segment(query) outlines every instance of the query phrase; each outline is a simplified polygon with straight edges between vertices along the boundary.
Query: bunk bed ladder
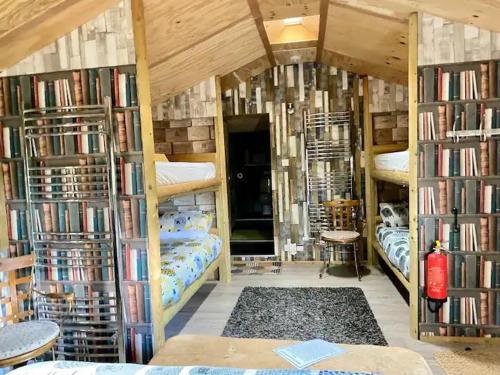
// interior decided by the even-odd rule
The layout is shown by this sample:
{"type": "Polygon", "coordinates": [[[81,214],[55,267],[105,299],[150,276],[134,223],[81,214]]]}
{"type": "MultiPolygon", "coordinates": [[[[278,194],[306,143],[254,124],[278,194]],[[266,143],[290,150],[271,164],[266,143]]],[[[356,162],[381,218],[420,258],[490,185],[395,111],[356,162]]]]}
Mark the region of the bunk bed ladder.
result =
{"type": "Polygon", "coordinates": [[[353,184],[352,180],[353,160],[350,142],[350,128],[351,120],[349,112],[312,113],[306,110],[304,114],[305,142],[307,193],[308,216],[309,222],[309,233],[311,238],[318,238],[319,233],[329,228],[328,217],[322,202],[338,198],[351,199],[353,184]]]}
{"type": "MultiPolygon", "coordinates": [[[[39,319],[47,319],[60,322],[61,334],[55,346],[55,351],[57,359],[103,362],[114,362],[124,358],[119,298],[115,280],[116,247],[114,218],[117,209],[111,122],[111,100],[106,96],[102,105],[63,106],[31,109],[24,107],[22,133],[24,157],[27,206],[29,213],[29,237],[35,257],[35,274],[34,283],[38,289],[48,292],[74,292],[75,302],[71,311],[62,303],[41,297],[35,299],[35,307],[39,319]],[[47,152],[49,146],[55,150],[56,143],[58,152],[47,152]]],[[[23,91],[29,92],[29,82],[25,82],[23,91]]]]}

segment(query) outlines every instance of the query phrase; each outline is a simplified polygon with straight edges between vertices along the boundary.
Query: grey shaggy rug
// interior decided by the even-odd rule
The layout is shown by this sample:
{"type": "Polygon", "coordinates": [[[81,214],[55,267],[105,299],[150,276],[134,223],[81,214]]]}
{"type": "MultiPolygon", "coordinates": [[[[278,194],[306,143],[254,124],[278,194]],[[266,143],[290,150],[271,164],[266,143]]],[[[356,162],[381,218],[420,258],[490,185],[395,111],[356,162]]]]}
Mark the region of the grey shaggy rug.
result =
{"type": "Polygon", "coordinates": [[[227,337],[307,340],[318,338],[337,343],[356,344],[388,345],[362,290],[354,287],[344,288],[288,288],[246,287],[242,292],[221,335],[227,337]]]}

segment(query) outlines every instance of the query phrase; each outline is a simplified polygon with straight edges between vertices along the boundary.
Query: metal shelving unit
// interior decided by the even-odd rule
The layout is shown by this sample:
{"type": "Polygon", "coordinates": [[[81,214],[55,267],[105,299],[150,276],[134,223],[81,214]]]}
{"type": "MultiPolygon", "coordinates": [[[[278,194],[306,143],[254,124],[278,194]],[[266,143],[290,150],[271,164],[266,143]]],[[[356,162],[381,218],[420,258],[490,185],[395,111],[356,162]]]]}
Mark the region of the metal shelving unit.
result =
{"type": "Polygon", "coordinates": [[[350,128],[351,120],[349,112],[314,113],[306,112],[304,116],[306,158],[307,164],[306,174],[307,184],[307,195],[310,236],[314,238],[322,231],[328,229],[328,216],[321,202],[339,198],[351,198],[353,183],[353,157],[351,152],[350,135],[350,128]]]}
{"type": "Polygon", "coordinates": [[[64,314],[65,318],[61,326],[62,333],[55,347],[56,357],[67,360],[116,361],[124,357],[119,296],[116,284],[116,248],[115,233],[117,205],[116,200],[114,146],[112,139],[111,100],[106,96],[103,105],[93,105],[27,109],[23,111],[22,141],[24,152],[27,206],[30,213],[29,222],[30,241],[35,255],[35,283],[38,288],[47,292],[74,292],[75,303],[71,312],[65,303],[56,302],[40,297],[35,302],[39,319],[59,320],[64,314]],[[62,150],[61,155],[48,155],[46,148],[57,141],[62,150]],[[83,147],[81,143],[83,139],[92,147],[83,147]]]}

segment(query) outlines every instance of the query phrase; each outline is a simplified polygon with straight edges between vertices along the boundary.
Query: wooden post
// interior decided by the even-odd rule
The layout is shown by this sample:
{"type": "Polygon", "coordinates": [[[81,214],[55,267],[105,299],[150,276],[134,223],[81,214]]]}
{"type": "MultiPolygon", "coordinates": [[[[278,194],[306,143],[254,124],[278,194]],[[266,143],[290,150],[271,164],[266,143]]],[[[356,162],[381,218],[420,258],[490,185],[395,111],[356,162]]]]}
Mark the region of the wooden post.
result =
{"type": "Polygon", "coordinates": [[[151,108],[150,79],[147,58],[145,30],[143,0],[132,0],[132,15],[136,60],[137,89],[140,106],[141,132],[143,146],[145,190],[147,214],[148,254],[149,284],[150,282],[152,324],[153,334],[153,353],[157,351],[165,340],[164,329],[162,325],[162,315],[163,311],[160,280],[161,273],[158,211],[158,205],[154,153],[153,126],[151,108]]]}
{"type": "Polygon", "coordinates": [[[368,77],[363,77],[363,89],[364,133],[364,147],[365,169],[365,201],[366,211],[367,233],[367,245],[368,265],[374,265],[376,257],[376,252],[374,252],[373,241],[375,234],[375,216],[377,211],[376,202],[376,184],[372,178],[371,174],[373,166],[373,153],[372,149],[373,145],[373,132],[372,117],[369,110],[369,82],[368,77]]]}
{"type": "Polygon", "coordinates": [[[417,105],[418,85],[418,75],[417,71],[418,61],[418,13],[412,13],[409,18],[409,39],[408,80],[409,123],[409,139],[408,143],[409,157],[409,224],[410,268],[410,332],[412,337],[418,338],[418,306],[419,302],[418,283],[419,278],[418,229],[418,217],[417,213],[418,207],[417,167],[418,161],[418,109],[417,105]]]}
{"type": "Polygon", "coordinates": [[[217,224],[219,235],[222,241],[221,258],[219,271],[220,281],[228,283],[231,279],[230,236],[229,208],[228,201],[227,170],[226,172],[226,154],[225,135],[223,119],[222,102],[221,81],[219,75],[216,78],[216,108],[217,112],[215,122],[216,159],[216,170],[218,171],[221,182],[220,186],[216,193],[217,224]]]}

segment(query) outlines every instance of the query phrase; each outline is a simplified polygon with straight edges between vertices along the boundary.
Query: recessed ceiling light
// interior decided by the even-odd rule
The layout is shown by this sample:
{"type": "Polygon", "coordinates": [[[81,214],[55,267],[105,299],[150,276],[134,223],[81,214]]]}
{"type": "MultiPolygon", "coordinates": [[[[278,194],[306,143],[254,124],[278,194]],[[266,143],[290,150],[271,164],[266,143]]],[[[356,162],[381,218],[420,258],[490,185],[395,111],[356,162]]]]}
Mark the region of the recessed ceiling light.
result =
{"type": "Polygon", "coordinates": [[[303,18],[301,17],[290,17],[292,18],[287,18],[282,20],[283,24],[286,26],[294,25],[298,25],[303,23],[303,18]]]}

